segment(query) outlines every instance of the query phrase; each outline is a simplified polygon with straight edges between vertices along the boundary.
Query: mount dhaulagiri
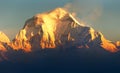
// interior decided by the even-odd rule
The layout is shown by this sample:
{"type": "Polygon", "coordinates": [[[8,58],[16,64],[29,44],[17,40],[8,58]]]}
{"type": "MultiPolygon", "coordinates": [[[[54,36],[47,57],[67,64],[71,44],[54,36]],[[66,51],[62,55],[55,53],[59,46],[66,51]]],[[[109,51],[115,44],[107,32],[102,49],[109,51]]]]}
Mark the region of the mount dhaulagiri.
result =
{"type": "Polygon", "coordinates": [[[78,48],[76,49],[82,48],[86,49],[93,48],[98,48],[102,49],[106,51],[112,52],[116,52],[119,51],[120,47],[120,42],[113,42],[106,39],[102,33],[95,30],[92,27],[80,25],[82,24],[76,20],[72,14],[61,8],[57,8],[51,11],[38,14],[35,15],[31,18],[26,21],[24,26],[23,27],[15,37],[12,41],[9,41],[9,39],[5,34],[1,32],[0,35],[0,47],[1,59],[6,57],[5,55],[9,53],[10,55],[12,50],[14,53],[20,51],[27,52],[37,52],[37,51],[49,49],[50,50],[60,49],[73,48],[71,49],[78,48]]]}

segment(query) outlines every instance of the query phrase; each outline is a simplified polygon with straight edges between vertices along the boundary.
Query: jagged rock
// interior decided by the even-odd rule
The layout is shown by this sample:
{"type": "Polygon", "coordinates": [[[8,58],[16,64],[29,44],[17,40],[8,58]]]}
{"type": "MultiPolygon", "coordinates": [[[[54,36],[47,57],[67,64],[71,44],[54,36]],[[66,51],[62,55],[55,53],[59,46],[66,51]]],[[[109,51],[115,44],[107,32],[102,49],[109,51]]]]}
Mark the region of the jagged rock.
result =
{"type": "Polygon", "coordinates": [[[21,31],[17,34],[15,39],[9,44],[11,48],[13,48],[15,50],[20,50],[21,49],[27,52],[30,52],[31,50],[31,45],[29,43],[27,38],[26,37],[26,30],[22,29],[23,30],[19,30],[21,31]]]}

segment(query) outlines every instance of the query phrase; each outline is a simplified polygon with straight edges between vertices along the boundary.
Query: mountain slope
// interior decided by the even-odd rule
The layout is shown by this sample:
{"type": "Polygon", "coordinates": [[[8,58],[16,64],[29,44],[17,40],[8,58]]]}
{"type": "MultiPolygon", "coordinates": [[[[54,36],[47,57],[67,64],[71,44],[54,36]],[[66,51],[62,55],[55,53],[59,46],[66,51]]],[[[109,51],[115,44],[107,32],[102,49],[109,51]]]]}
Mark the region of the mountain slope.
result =
{"type": "Polygon", "coordinates": [[[69,13],[63,9],[61,8],[55,8],[57,9],[47,12],[46,12],[39,14],[36,15],[26,21],[24,26],[16,36],[16,37],[10,44],[10,46],[16,50],[23,49],[25,51],[29,52],[33,50],[36,50],[48,48],[66,48],[74,46],[78,48],[88,48],[92,47],[97,48],[98,46],[103,48],[108,51],[113,52],[119,51],[118,50],[117,45],[116,45],[108,40],[106,40],[104,36],[103,36],[101,32],[98,32],[96,31],[92,28],[87,26],[83,26],[69,13]]]}

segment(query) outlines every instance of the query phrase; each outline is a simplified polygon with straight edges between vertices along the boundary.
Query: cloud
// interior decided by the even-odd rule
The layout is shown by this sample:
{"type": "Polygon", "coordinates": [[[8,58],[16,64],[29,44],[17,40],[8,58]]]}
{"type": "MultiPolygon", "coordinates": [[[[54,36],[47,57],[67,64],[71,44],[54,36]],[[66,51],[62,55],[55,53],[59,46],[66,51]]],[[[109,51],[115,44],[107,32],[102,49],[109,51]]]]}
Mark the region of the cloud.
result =
{"type": "Polygon", "coordinates": [[[68,3],[65,5],[64,6],[65,9],[70,12],[75,16],[80,17],[76,19],[80,20],[78,21],[81,22],[88,25],[89,24],[94,24],[94,22],[96,22],[102,14],[103,7],[102,6],[102,1],[98,0],[74,0],[73,2],[69,3],[68,3]]]}

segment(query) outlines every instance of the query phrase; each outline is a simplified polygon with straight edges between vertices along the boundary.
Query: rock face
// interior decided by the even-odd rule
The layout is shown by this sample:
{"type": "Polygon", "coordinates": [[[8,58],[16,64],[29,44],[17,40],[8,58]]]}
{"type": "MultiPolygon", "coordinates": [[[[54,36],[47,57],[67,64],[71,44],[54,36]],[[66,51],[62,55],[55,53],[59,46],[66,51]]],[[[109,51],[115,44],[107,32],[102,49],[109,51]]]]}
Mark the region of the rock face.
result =
{"type": "Polygon", "coordinates": [[[31,51],[31,47],[26,36],[26,30],[25,29],[21,29],[19,33],[18,33],[13,41],[13,43],[12,41],[9,45],[15,50],[20,50],[21,49],[27,52],[31,51]]]}
{"type": "Polygon", "coordinates": [[[16,50],[22,49],[28,52],[37,48],[41,49],[50,48],[57,48],[61,47],[65,48],[73,46],[80,48],[84,48],[83,47],[87,48],[100,46],[101,47],[108,51],[113,52],[119,51],[118,50],[117,45],[116,45],[108,40],[105,39],[101,32],[98,32],[96,31],[92,28],[87,26],[83,26],[69,13],[63,9],[61,8],[57,8],[57,9],[47,12],[46,12],[39,14],[36,15],[26,21],[24,26],[16,36],[16,37],[12,42],[10,46],[16,50]]]}
{"type": "Polygon", "coordinates": [[[115,43],[110,41],[106,39],[105,38],[102,34],[101,32],[100,35],[101,33],[100,37],[102,42],[101,43],[101,47],[108,51],[112,52],[116,52],[119,51],[119,50],[115,44],[115,43]]]}
{"type": "Polygon", "coordinates": [[[4,44],[0,43],[0,51],[5,52],[8,50],[2,45],[4,44]]]}

